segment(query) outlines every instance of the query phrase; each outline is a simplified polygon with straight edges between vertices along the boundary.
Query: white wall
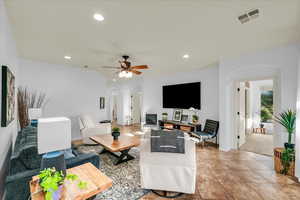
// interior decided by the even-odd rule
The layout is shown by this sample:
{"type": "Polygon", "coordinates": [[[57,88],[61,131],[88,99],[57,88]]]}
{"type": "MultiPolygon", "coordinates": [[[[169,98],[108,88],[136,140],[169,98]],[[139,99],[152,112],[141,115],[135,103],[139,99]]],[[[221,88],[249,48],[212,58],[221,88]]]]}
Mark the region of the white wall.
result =
{"type": "MultiPolygon", "coordinates": [[[[16,85],[19,81],[18,70],[18,61],[16,49],[16,45],[12,35],[10,26],[7,18],[6,11],[3,0],[0,0],[0,66],[7,65],[12,72],[15,76],[16,80],[16,85]]],[[[14,120],[9,126],[4,128],[0,127],[0,169],[2,168],[4,159],[9,149],[11,142],[15,139],[17,132],[17,126],[18,128],[17,120],[14,120]]],[[[1,91],[2,85],[1,87],[2,79],[0,82],[0,98],[1,96],[1,91]]],[[[14,117],[17,118],[17,115],[14,117]]]]}
{"type": "MultiPolygon", "coordinates": [[[[167,85],[201,81],[201,109],[198,113],[200,122],[204,124],[206,119],[210,119],[219,120],[219,79],[219,70],[217,65],[213,67],[205,68],[188,72],[182,72],[173,74],[163,75],[156,77],[149,77],[144,78],[143,87],[142,116],[143,121],[146,113],[157,113],[160,120],[163,112],[168,112],[168,118],[172,120],[173,113],[173,109],[162,109],[162,86],[167,85]]],[[[188,114],[192,114],[191,112],[185,111],[188,114]]]]}
{"type": "Polygon", "coordinates": [[[299,52],[298,69],[298,82],[297,87],[298,85],[297,98],[297,106],[296,129],[295,137],[296,145],[295,150],[296,148],[296,157],[295,176],[298,177],[299,182],[300,180],[300,54],[299,52]]]}
{"type": "Polygon", "coordinates": [[[20,62],[20,70],[21,78],[20,85],[28,87],[30,90],[35,91],[35,90],[45,92],[48,98],[48,102],[43,110],[43,117],[65,116],[71,118],[72,122],[72,139],[79,139],[80,137],[78,118],[79,114],[90,114],[96,122],[103,120],[108,119],[107,111],[108,107],[108,101],[106,101],[105,109],[101,110],[99,108],[99,97],[108,97],[106,80],[99,72],[62,65],[49,64],[41,62],[37,62],[21,59],[20,62]]]}
{"type": "MultiPolygon", "coordinates": [[[[296,105],[297,77],[297,70],[299,50],[299,45],[289,45],[291,46],[282,47],[255,53],[256,54],[246,55],[236,59],[221,59],[220,64],[219,80],[220,102],[220,119],[221,123],[220,130],[220,149],[224,150],[228,150],[236,147],[236,138],[234,126],[235,126],[232,93],[233,95],[233,88],[235,81],[253,80],[274,78],[274,91],[278,91],[274,95],[276,100],[275,105],[279,112],[288,108],[295,109],[296,105]]],[[[278,146],[282,146],[287,139],[287,134],[284,133],[283,129],[275,125],[274,141],[274,145],[278,146]]]]}

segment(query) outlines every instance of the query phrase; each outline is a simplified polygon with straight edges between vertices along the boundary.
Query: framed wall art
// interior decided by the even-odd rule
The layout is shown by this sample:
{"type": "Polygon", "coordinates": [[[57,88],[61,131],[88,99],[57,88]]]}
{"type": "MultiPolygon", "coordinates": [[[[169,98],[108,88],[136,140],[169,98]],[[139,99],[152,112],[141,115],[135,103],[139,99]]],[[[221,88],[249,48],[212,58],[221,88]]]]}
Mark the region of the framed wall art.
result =
{"type": "Polygon", "coordinates": [[[15,109],[16,105],[15,98],[15,77],[12,72],[11,72],[7,66],[2,66],[2,94],[1,113],[1,125],[2,127],[6,127],[14,120],[15,116],[15,109]]]}

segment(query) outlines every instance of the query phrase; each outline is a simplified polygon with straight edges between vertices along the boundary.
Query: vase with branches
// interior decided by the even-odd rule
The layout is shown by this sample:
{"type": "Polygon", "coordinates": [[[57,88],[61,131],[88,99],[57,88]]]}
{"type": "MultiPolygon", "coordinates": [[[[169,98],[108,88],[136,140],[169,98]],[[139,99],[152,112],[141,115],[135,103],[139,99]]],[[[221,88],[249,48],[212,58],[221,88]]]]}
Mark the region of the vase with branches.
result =
{"type": "Polygon", "coordinates": [[[36,109],[40,109],[45,105],[46,101],[46,94],[42,92],[31,92],[26,88],[20,87],[19,86],[17,95],[18,107],[18,115],[21,129],[22,129],[29,125],[29,120],[28,109],[32,109],[32,108],[36,109]]]}

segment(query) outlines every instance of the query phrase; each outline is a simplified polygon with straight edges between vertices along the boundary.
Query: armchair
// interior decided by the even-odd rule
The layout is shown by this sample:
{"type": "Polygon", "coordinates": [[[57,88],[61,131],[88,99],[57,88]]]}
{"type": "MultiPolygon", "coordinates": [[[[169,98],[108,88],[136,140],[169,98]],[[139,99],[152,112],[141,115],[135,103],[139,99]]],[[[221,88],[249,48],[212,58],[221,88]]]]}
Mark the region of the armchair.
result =
{"type": "Polygon", "coordinates": [[[195,136],[200,139],[203,143],[204,144],[206,140],[212,139],[215,138],[216,140],[216,145],[217,143],[217,137],[219,126],[219,121],[215,121],[213,120],[207,119],[205,123],[205,126],[203,130],[204,131],[200,131],[194,132],[193,136],[195,136]]]}
{"type": "Polygon", "coordinates": [[[141,187],[145,189],[149,189],[153,190],[157,194],[155,190],[165,191],[179,193],[185,193],[192,194],[195,192],[196,178],[196,152],[195,143],[189,138],[188,134],[184,134],[185,142],[185,153],[175,153],[155,152],[151,152],[151,145],[150,132],[147,132],[140,146],[140,163],[141,183],[141,187]]]}
{"type": "Polygon", "coordinates": [[[96,135],[107,134],[111,133],[111,123],[107,123],[95,124],[91,117],[88,115],[83,115],[79,117],[79,121],[80,131],[83,141],[84,144],[97,144],[88,138],[96,135]]]}

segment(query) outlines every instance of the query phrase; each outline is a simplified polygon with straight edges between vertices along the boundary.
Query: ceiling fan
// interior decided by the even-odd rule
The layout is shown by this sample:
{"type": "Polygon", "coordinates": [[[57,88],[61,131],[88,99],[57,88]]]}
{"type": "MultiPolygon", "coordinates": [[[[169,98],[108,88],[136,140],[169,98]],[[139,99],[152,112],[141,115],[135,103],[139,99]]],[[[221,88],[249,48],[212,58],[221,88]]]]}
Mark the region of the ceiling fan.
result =
{"type": "Polygon", "coordinates": [[[150,68],[146,65],[143,65],[131,66],[131,62],[128,61],[129,57],[128,55],[124,55],[122,56],[123,60],[118,62],[120,63],[120,67],[104,66],[101,68],[112,69],[116,69],[120,72],[118,72],[120,78],[124,78],[123,77],[127,78],[131,78],[133,74],[139,75],[143,73],[137,70],[140,69],[146,69],[150,68]]]}

